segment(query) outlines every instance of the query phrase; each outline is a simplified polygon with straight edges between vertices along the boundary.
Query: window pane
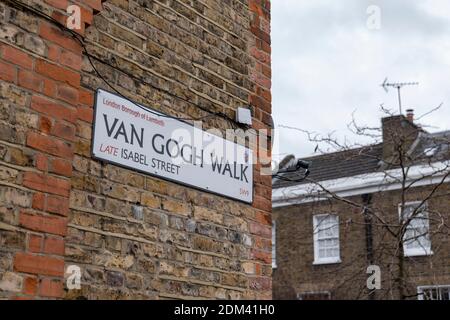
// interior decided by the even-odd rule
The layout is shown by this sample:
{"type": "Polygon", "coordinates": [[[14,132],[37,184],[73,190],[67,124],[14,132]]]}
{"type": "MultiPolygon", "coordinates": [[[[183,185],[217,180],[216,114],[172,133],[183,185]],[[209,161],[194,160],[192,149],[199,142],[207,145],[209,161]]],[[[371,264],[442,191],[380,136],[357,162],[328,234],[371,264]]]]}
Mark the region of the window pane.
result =
{"type": "Polygon", "coordinates": [[[450,300],[450,288],[442,288],[442,300],[450,300]]]}
{"type": "MultiPolygon", "coordinates": [[[[413,213],[416,209],[419,204],[418,203],[416,204],[406,204],[403,210],[403,214],[402,219],[404,221],[412,216],[413,213]]],[[[421,208],[417,210],[414,216],[415,217],[426,217],[426,215],[427,207],[425,203],[421,208]]]]}
{"type": "MultiPolygon", "coordinates": [[[[426,205],[423,205],[415,214],[413,219],[411,219],[406,227],[406,231],[403,238],[404,242],[405,254],[408,254],[407,250],[414,250],[416,251],[422,249],[425,254],[429,250],[431,246],[431,242],[429,236],[429,226],[428,215],[426,209],[426,205]]],[[[409,204],[404,207],[403,213],[403,218],[406,219],[410,217],[416,208],[417,208],[418,204],[409,204]]]]}
{"type": "Polygon", "coordinates": [[[319,258],[325,258],[326,256],[326,249],[319,249],[319,258]]]}
{"type": "Polygon", "coordinates": [[[339,257],[339,248],[334,248],[332,254],[333,257],[339,257]]]}
{"type": "Polygon", "coordinates": [[[431,299],[433,300],[437,300],[438,298],[438,290],[436,289],[432,289],[430,290],[431,292],[431,299]]]}
{"type": "Polygon", "coordinates": [[[325,231],[324,229],[325,236],[328,237],[333,237],[334,235],[333,229],[330,227],[328,227],[325,231]]]}
{"type": "Polygon", "coordinates": [[[422,288],[423,295],[423,299],[426,300],[450,300],[450,286],[435,286],[437,287],[432,287],[422,288]]]}
{"type": "Polygon", "coordinates": [[[418,242],[420,247],[426,249],[430,249],[431,247],[431,242],[429,238],[429,235],[427,235],[419,238],[417,242],[418,242]]]}
{"type": "Polygon", "coordinates": [[[330,215],[326,216],[318,216],[314,217],[315,221],[315,229],[316,239],[315,248],[317,251],[315,256],[319,259],[323,259],[330,258],[339,257],[339,234],[338,217],[334,215],[330,215]]]}
{"type": "Polygon", "coordinates": [[[327,236],[324,230],[319,230],[318,233],[318,238],[321,239],[325,239],[327,236]]]}
{"type": "Polygon", "coordinates": [[[423,223],[419,218],[415,218],[411,220],[410,219],[409,225],[408,223],[407,228],[409,228],[414,229],[422,226],[423,224],[423,223]]]}
{"type": "Polygon", "coordinates": [[[403,217],[402,215],[403,221],[406,221],[411,215],[414,209],[414,207],[410,205],[405,205],[404,209],[403,210],[403,217]]]}

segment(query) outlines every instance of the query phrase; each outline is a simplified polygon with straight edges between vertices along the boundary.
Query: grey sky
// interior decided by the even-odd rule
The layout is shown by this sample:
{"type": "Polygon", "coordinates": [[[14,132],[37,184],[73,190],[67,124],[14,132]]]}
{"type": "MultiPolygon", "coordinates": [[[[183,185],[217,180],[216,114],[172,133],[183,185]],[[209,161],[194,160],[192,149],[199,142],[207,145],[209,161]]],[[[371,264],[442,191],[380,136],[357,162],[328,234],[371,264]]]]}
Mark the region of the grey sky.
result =
{"type": "Polygon", "coordinates": [[[298,156],[312,155],[315,145],[307,141],[305,135],[293,130],[278,128],[280,124],[325,134],[334,130],[340,139],[363,142],[350,134],[347,128],[353,110],[360,124],[378,126],[382,115],[379,107],[381,103],[398,113],[397,95],[395,89],[386,94],[379,85],[387,77],[392,81],[418,81],[421,85],[403,89],[402,94],[404,109],[413,108],[417,117],[444,102],[443,107],[438,111],[422,119],[421,123],[431,126],[429,132],[450,129],[450,0],[440,0],[273,0],[272,6],[273,94],[273,112],[279,143],[275,142],[274,159],[280,154],[292,153],[298,156]],[[381,27],[378,31],[367,28],[367,7],[375,5],[381,9],[381,27]]]}

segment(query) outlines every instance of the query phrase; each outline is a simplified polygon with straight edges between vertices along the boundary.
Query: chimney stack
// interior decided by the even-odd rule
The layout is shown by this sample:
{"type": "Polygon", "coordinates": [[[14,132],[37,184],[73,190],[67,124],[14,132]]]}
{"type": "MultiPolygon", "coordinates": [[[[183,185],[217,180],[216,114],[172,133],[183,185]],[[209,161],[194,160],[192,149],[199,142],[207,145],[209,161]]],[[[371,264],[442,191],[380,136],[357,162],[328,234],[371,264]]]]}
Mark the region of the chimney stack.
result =
{"type": "Polygon", "coordinates": [[[413,122],[414,118],[412,110],[408,110],[406,116],[402,115],[399,115],[382,118],[383,155],[383,159],[391,161],[393,156],[397,156],[399,146],[401,145],[403,150],[408,150],[409,148],[416,139],[419,133],[423,130],[413,122]]]}
{"type": "Polygon", "coordinates": [[[410,122],[414,123],[414,110],[412,109],[407,109],[406,112],[406,117],[410,122]]]}

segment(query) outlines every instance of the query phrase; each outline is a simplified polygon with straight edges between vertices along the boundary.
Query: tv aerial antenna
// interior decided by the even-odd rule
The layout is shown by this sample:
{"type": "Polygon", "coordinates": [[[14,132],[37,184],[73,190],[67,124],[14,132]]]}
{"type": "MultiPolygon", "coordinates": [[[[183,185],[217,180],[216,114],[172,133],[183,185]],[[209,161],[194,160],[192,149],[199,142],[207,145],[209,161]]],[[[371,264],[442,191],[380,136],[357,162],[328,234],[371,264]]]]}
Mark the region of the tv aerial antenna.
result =
{"type": "Polygon", "coordinates": [[[392,83],[388,82],[388,78],[387,77],[381,85],[386,92],[387,94],[389,86],[394,88],[397,89],[398,95],[399,111],[401,115],[402,113],[402,106],[401,93],[401,89],[405,86],[414,86],[419,85],[419,82],[410,82],[392,83]]]}

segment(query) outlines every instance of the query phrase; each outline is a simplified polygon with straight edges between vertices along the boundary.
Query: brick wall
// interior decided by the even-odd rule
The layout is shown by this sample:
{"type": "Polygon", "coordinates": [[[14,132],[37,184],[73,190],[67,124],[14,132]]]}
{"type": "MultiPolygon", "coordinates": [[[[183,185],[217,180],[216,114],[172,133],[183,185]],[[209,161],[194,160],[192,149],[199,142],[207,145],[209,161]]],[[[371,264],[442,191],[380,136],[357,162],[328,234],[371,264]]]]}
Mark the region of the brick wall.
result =
{"type": "MultiPolygon", "coordinates": [[[[277,268],[273,273],[273,295],[275,299],[296,299],[297,294],[329,292],[332,299],[368,299],[368,292],[366,282],[369,275],[366,271],[368,265],[366,245],[365,222],[360,208],[356,208],[342,202],[333,200],[310,203],[279,208],[274,208],[273,213],[277,228],[277,268]],[[313,241],[313,214],[338,214],[340,223],[340,252],[342,262],[337,264],[313,265],[314,256],[313,241]]],[[[406,279],[408,288],[406,294],[411,296],[410,299],[416,299],[417,286],[426,285],[450,284],[450,273],[448,267],[450,263],[450,251],[448,230],[440,225],[442,221],[448,225],[450,216],[448,210],[448,194],[450,186],[445,184],[428,202],[430,220],[430,227],[433,255],[405,258],[406,279]],[[444,232],[435,232],[440,229],[444,232]]],[[[381,267],[381,290],[376,290],[374,299],[398,299],[398,294],[393,285],[396,274],[395,240],[379,223],[373,222],[373,230],[374,264],[381,267]]],[[[372,206],[391,226],[399,223],[398,205],[401,201],[400,190],[373,194],[372,206]]],[[[427,196],[432,186],[411,189],[408,193],[406,201],[419,201],[427,196]]],[[[363,203],[360,195],[348,198],[357,203],[363,203]]]]}
{"type": "MultiPolygon", "coordinates": [[[[255,202],[251,206],[93,160],[90,153],[94,89],[102,88],[112,91],[95,73],[79,43],[51,23],[32,14],[18,11],[0,1],[0,298],[87,298],[91,299],[144,298],[216,298],[231,299],[271,297],[270,238],[271,176],[259,176],[260,166],[255,166],[255,202]],[[66,290],[63,271],[70,265],[78,265],[83,273],[81,290],[66,290]]],[[[48,0],[27,2],[61,21],[67,4],[76,3],[82,7],[83,26],[79,33],[85,36],[85,43],[99,72],[127,97],[171,115],[196,117],[208,114],[200,109],[224,113],[233,119],[236,107],[252,104],[254,128],[269,128],[271,111],[270,82],[270,1],[181,1],[108,0],[102,4],[98,0],[69,1],[48,0]]],[[[204,123],[204,128],[229,129],[229,121],[215,116],[204,123]]]]}

